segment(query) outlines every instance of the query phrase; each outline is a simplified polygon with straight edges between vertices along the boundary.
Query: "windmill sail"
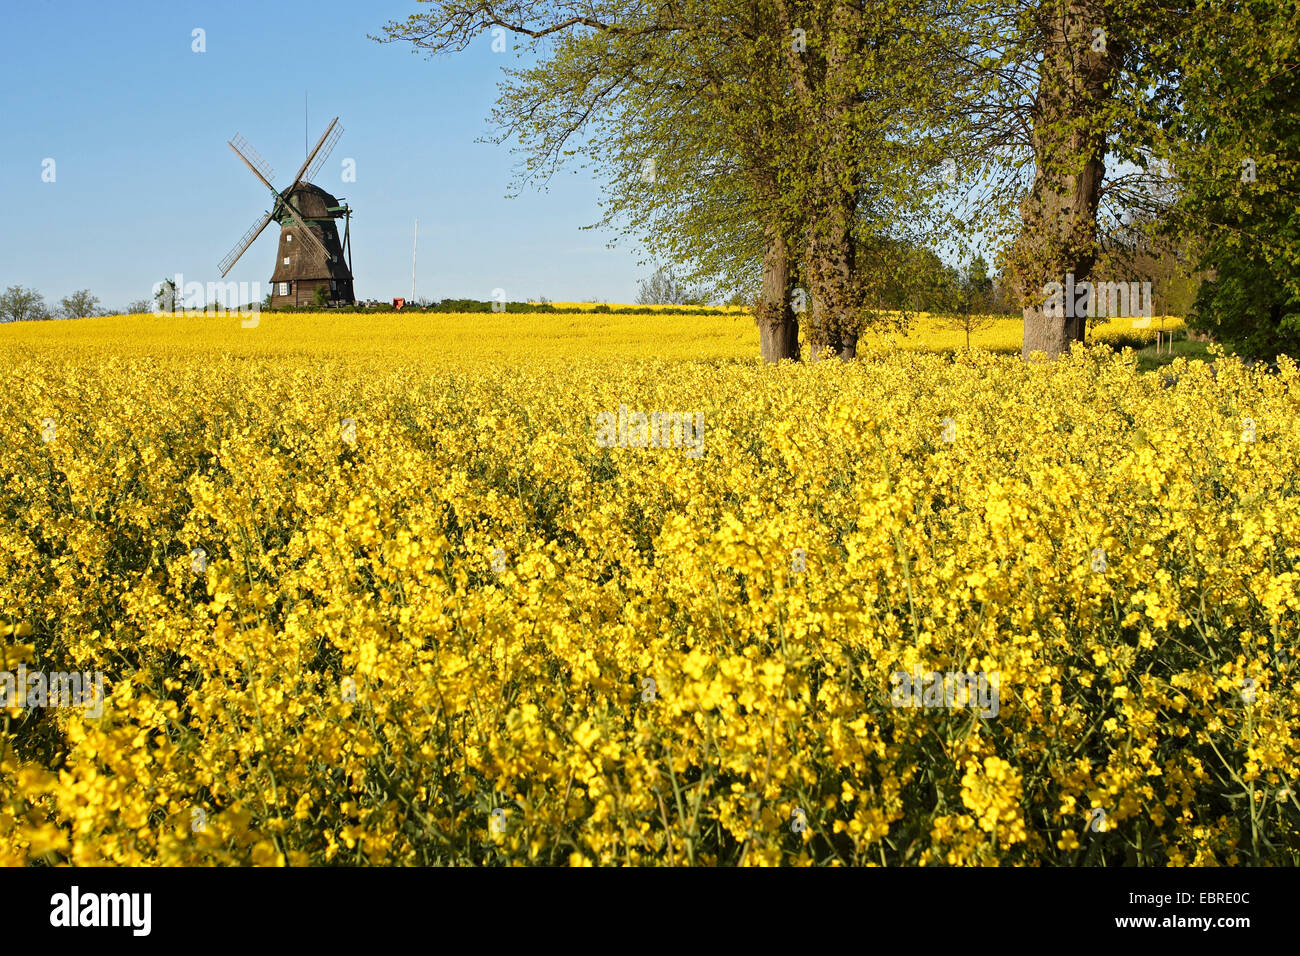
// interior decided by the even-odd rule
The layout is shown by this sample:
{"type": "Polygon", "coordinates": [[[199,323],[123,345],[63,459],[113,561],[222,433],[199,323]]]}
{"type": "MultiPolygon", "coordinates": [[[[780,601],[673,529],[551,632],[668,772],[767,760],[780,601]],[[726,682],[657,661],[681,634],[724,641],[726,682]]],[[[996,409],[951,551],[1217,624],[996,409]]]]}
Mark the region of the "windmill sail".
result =
{"type": "Polygon", "coordinates": [[[272,220],[272,214],[267,212],[251,226],[240,241],[220,262],[219,267],[223,278],[233,267],[238,260],[272,220]]]}
{"type": "Polygon", "coordinates": [[[289,188],[291,190],[302,181],[305,172],[310,168],[317,171],[332,149],[343,129],[338,126],[338,120],[336,116],[331,122],[312,151],[297,172],[289,188]],[[313,165],[319,154],[320,162],[313,165]],[[322,152],[322,148],[326,146],[328,140],[329,146],[322,152]],[[338,135],[333,135],[337,126],[338,135]]]}
{"type": "Polygon", "coordinates": [[[308,224],[303,219],[287,199],[283,199],[281,206],[300,229],[300,234],[304,242],[311,246],[321,257],[328,261],[330,254],[316,236],[308,224]]]}
{"type": "MultiPolygon", "coordinates": [[[[313,233],[311,229],[299,214],[287,197],[294,187],[282,193],[276,190],[267,177],[254,161],[236,143],[236,139],[243,139],[238,136],[227,144],[277,199],[270,216],[277,217],[282,209],[303,232],[303,240],[327,261],[330,255],[313,233]]],[[[318,151],[325,139],[324,135],[317,147],[318,151]]],[[[298,186],[297,179],[293,185],[298,186]]]]}
{"type": "Polygon", "coordinates": [[[274,178],[273,170],[252,146],[247,141],[241,134],[237,133],[229,142],[229,145],[252,165],[268,183],[274,178]]]}
{"type": "Polygon", "coordinates": [[[327,132],[328,139],[323,148],[312,162],[308,169],[304,178],[309,182],[313,181],[337,143],[343,132],[343,128],[337,124],[337,117],[332,126],[332,132],[327,132]]]}

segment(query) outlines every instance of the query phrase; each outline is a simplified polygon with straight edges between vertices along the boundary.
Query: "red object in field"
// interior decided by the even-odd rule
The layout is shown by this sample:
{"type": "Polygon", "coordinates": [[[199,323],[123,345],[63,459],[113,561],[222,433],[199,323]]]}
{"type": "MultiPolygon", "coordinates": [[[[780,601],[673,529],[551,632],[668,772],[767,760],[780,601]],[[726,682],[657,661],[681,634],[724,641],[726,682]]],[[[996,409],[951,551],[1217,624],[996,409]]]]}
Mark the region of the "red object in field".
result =
{"type": "Polygon", "coordinates": [[[404,298],[395,298],[391,301],[393,305],[396,310],[400,310],[404,307],[405,302],[404,298]]]}

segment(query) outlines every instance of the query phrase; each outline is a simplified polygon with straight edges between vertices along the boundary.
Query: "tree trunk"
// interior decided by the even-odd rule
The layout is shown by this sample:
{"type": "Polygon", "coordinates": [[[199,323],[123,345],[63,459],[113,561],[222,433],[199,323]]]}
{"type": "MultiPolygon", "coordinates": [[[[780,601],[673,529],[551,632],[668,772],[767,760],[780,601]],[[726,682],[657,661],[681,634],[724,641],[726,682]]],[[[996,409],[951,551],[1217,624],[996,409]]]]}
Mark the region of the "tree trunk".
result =
{"type": "Polygon", "coordinates": [[[809,331],[810,342],[814,342],[820,351],[837,354],[845,360],[855,357],[858,332],[858,306],[854,270],[854,255],[851,219],[852,201],[846,203],[839,202],[825,206],[810,229],[808,273],[814,307],[812,327],[809,331]]]}
{"type": "Polygon", "coordinates": [[[846,361],[855,357],[862,310],[861,282],[856,273],[854,230],[857,213],[856,183],[852,178],[854,113],[861,108],[859,85],[850,54],[863,15],[862,8],[849,0],[834,0],[830,9],[831,35],[836,40],[824,46],[821,76],[809,75],[810,57],[796,61],[793,76],[793,91],[809,123],[800,153],[809,176],[804,260],[813,304],[808,329],[811,360],[834,355],[846,361]]]}
{"type": "Polygon", "coordinates": [[[1086,316],[1062,317],[1047,314],[1045,308],[1041,305],[1025,305],[1023,312],[1024,322],[1024,335],[1022,347],[1022,360],[1028,360],[1035,351],[1044,352],[1050,360],[1068,352],[1073,342],[1084,342],[1085,334],[1086,316]]]}
{"type": "Polygon", "coordinates": [[[1062,301],[1063,309],[1048,308],[1048,283],[1076,285],[1089,279],[1096,257],[1097,210],[1100,198],[1106,148],[1104,107],[1110,95],[1107,89],[1119,59],[1104,30],[1107,20],[1104,0],[1045,0],[1041,13],[1043,56],[1037,94],[1031,113],[1031,139],[1035,161],[1035,178],[1022,206],[1022,230],[1011,259],[1020,293],[1024,320],[1023,359],[1028,360],[1034,351],[1042,351],[1052,360],[1069,350],[1071,343],[1084,341],[1087,316],[1073,315],[1074,302],[1062,301]]]}
{"type": "Polygon", "coordinates": [[[838,355],[842,361],[849,361],[855,359],[857,354],[858,335],[857,331],[846,330],[842,335],[839,346],[838,355]]]}
{"type": "Polygon", "coordinates": [[[798,316],[793,307],[794,279],[790,245],[777,229],[769,229],[765,244],[762,289],[755,316],[760,330],[760,350],[763,361],[774,363],[786,359],[799,361],[801,356],[798,335],[798,316]]]}
{"type": "Polygon", "coordinates": [[[842,322],[837,320],[826,300],[825,284],[810,280],[811,287],[823,289],[820,293],[814,292],[811,297],[810,319],[808,324],[809,358],[811,362],[822,361],[834,357],[846,360],[855,357],[857,335],[846,336],[842,322]]]}

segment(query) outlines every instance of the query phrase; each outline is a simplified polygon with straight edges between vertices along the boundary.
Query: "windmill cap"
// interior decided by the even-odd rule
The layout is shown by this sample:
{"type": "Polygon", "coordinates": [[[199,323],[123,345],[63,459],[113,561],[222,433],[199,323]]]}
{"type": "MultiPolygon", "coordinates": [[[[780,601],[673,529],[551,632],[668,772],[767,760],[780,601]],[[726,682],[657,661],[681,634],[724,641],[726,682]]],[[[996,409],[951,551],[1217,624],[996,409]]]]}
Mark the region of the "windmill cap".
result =
{"type": "MultiPolygon", "coordinates": [[[[285,195],[304,219],[333,219],[339,214],[331,210],[339,209],[339,202],[335,197],[312,183],[300,182],[285,195]]],[[[282,212],[279,218],[283,221],[289,217],[282,212]]]]}

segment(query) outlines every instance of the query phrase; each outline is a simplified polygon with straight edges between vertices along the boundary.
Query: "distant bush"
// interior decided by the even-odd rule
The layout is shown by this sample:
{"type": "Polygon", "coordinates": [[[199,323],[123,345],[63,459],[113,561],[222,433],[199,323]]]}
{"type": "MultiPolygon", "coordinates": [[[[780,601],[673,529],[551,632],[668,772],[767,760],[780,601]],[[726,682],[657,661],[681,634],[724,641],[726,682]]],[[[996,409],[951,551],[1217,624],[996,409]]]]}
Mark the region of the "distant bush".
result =
{"type": "MultiPolygon", "coordinates": [[[[507,313],[562,313],[566,311],[548,303],[506,302],[504,308],[494,309],[495,302],[463,299],[447,299],[427,306],[406,303],[400,311],[404,313],[444,314],[455,313],[491,313],[495,311],[507,313]]],[[[581,311],[606,314],[655,315],[673,314],[686,315],[734,315],[735,313],[724,309],[624,306],[611,307],[605,303],[581,311]]],[[[358,313],[390,313],[396,311],[390,303],[320,308],[316,306],[289,306],[273,308],[262,308],[262,312],[287,313],[310,313],[326,311],[351,314],[358,313]]]]}

